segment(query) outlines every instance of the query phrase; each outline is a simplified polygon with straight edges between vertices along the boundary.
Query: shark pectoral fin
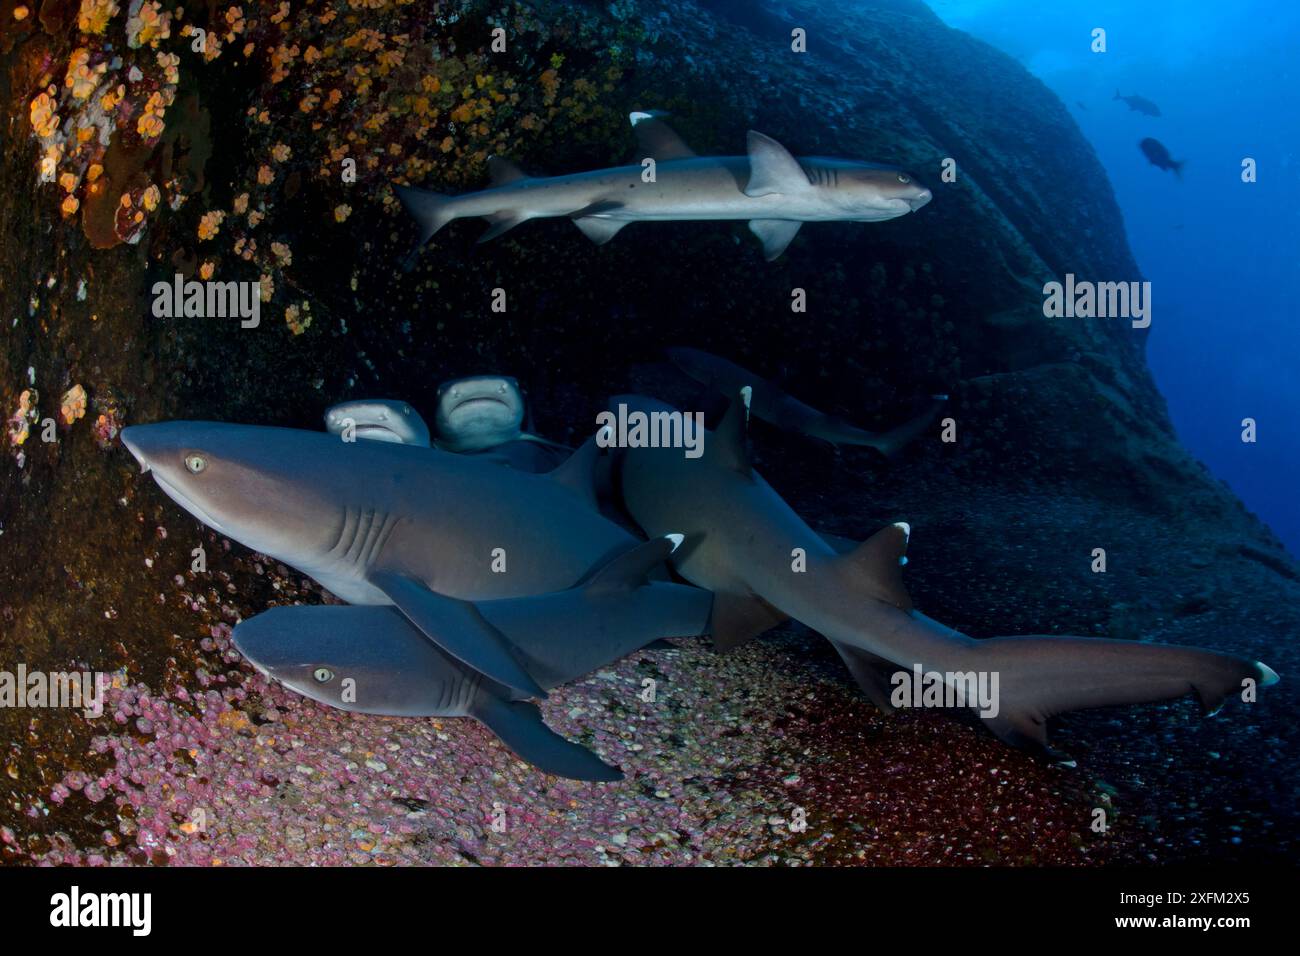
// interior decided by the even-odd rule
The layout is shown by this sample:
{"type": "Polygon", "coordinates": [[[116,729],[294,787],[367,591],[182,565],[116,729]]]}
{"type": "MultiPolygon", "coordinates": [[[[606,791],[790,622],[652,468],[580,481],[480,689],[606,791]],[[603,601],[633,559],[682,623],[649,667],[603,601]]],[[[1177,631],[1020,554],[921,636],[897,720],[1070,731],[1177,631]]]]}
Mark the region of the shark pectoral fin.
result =
{"type": "Polygon", "coordinates": [[[1059,756],[1048,744],[1046,719],[1024,711],[1010,710],[1004,707],[997,716],[980,718],[993,734],[1008,745],[1042,756],[1059,756]]]}
{"type": "Polygon", "coordinates": [[[546,693],[524,669],[515,656],[514,650],[505,636],[485,619],[472,603],[436,593],[414,578],[395,571],[371,571],[367,581],[383,592],[404,615],[423,632],[426,637],[445,652],[497,682],[529,696],[545,697],[546,693]]]}
{"type": "Polygon", "coordinates": [[[752,464],[749,447],[748,430],[752,387],[744,386],[732,397],[729,407],[713,433],[712,441],[705,443],[705,456],[720,466],[729,468],[745,475],[752,474],[752,464]]]}
{"type": "Polygon", "coordinates": [[[565,778],[588,781],[611,782],[624,779],[621,771],[605,763],[590,750],[566,740],[545,725],[539,709],[531,703],[507,701],[481,690],[469,708],[469,714],[485,725],[516,755],[544,772],[565,778]]]}
{"type": "Polygon", "coordinates": [[[885,714],[893,713],[896,709],[891,700],[892,692],[890,674],[899,669],[889,661],[844,643],[831,640],[832,644],[843,660],[862,692],[885,714]]]}
{"type": "Polygon", "coordinates": [[[590,239],[597,245],[603,245],[609,241],[628,224],[629,220],[616,220],[589,216],[573,218],[575,225],[590,239]]]}
{"type": "Polygon", "coordinates": [[[721,592],[715,592],[710,623],[710,631],[715,649],[723,652],[744,643],[789,620],[789,616],[756,595],[721,592]]]}
{"type": "Polygon", "coordinates": [[[486,217],[490,227],[478,238],[477,243],[485,243],[502,235],[528,218],[513,210],[503,210],[486,217]]]}
{"type": "Polygon", "coordinates": [[[499,156],[490,156],[487,161],[490,183],[492,187],[501,187],[530,178],[518,166],[511,161],[499,156]]]}
{"type": "Polygon", "coordinates": [[[641,154],[637,159],[652,158],[659,162],[676,159],[690,158],[697,155],[663,119],[667,114],[660,111],[639,111],[628,114],[641,154]]]}
{"type": "Polygon", "coordinates": [[[769,262],[776,259],[784,252],[799,230],[802,223],[798,221],[786,220],[763,220],[758,219],[749,221],[749,228],[762,241],[765,258],[769,262]]]}
{"type": "Polygon", "coordinates": [[[668,534],[637,545],[615,557],[593,572],[580,585],[590,589],[617,589],[638,587],[648,582],[648,573],[663,564],[682,542],[683,536],[679,534],[668,534]]]}
{"type": "Polygon", "coordinates": [[[872,597],[893,605],[904,611],[912,611],[913,604],[904,584],[901,569],[906,562],[906,550],[910,534],[910,526],[901,521],[879,531],[853,551],[840,559],[840,563],[860,582],[863,590],[872,597]]]}
{"type": "Polygon", "coordinates": [[[772,194],[783,194],[788,195],[812,188],[807,175],[796,159],[777,141],[761,133],[752,130],[747,133],[747,141],[750,175],[744,191],[747,196],[756,197],[772,194]]]}

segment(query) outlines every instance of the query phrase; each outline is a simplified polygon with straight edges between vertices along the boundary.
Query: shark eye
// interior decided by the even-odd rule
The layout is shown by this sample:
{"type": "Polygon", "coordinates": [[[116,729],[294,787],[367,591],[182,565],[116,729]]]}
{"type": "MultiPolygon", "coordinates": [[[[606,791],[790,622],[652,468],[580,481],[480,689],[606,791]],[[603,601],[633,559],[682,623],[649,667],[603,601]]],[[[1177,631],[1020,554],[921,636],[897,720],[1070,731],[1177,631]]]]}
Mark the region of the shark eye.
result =
{"type": "Polygon", "coordinates": [[[323,684],[327,683],[333,679],[334,675],[332,671],[325,667],[318,667],[313,672],[313,678],[319,683],[323,684]]]}
{"type": "Polygon", "coordinates": [[[184,460],[185,466],[190,473],[194,474],[200,474],[206,467],[206,461],[203,456],[195,454],[187,456],[184,460]]]}
{"type": "Polygon", "coordinates": [[[905,184],[911,183],[910,177],[905,174],[900,173],[897,178],[900,183],[905,184]]]}

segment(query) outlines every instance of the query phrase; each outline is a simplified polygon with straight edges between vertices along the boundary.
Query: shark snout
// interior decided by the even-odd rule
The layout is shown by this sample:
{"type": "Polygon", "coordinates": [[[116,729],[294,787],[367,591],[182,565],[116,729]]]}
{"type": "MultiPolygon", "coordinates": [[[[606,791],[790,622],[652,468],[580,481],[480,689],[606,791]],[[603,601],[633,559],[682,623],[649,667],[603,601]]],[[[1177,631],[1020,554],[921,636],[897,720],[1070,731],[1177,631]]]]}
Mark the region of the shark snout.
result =
{"type": "Polygon", "coordinates": [[[123,444],[138,462],[141,466],[141,474],[147,473],[152,469],[144,448],[142,430],[144,426],[129,426],[120,431],[120,437],[123,444]]]}
{"type": "Polygon", "coordinates": [[[912,211],[918,210],[930,202],[933,197],[931,191],[927,188],[921,188],[915,195],[909,197],[907,201],[912,211]]]}

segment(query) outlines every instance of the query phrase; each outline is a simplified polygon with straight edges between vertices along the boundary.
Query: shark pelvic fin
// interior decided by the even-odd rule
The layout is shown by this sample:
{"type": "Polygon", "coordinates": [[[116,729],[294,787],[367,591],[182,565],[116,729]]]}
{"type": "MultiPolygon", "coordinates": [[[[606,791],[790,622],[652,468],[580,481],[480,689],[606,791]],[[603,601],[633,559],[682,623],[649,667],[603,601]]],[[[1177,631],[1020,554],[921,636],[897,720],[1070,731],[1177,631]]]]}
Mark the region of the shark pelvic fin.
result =
{"type": "Polygon", "coordinates": [[[750,476],[752,469],[748,436],[749,413],[752,390],[751,386],[743,386],[733,397],[727,411],[713,433],[712,442],[705,442],[705,455],[722,466],[750,476]]]}
{"type": "Polygon", "coordinates": [[[628,114],[642,156],[637,158],[652,158],[659,162],[693,157],[697,155],[663,119],[667,114],[660,111],[639,111],[628,114]]]}
{"type": "Polygon", "coordinates": [[[875,706],[885,714],[893,713],[896,709],[892,702],[892,686],[890,677],[891,673],[899,669],[889,661],[845,643],[832,640],[831,642],[842,659],[861,690],[875,706]]]}
{"type": "Polygon", "coordinates": [[[751,130],[747,136],[750,176],[744,191],[747,196],[756,197],[772,194],[792,194],[811,188],[807,175],[794,157],[777,141],[761,133],[751,130]]]}
{"type": "Polygon", "coordinates": [[[906,523],[899,522],[883,528],[852,552],[839,560],[861,583],[870,596],[895,606],[904,611],[912,611],[913,604],[904,584],[901,569],[906,560],[906,551],[911,529],[906,523]]]}
{"type": "Polygon", "coordinates": [[[524,669],[515,656],[514,650],[505,636],[483,617],[473,603],[436,593],[414,578],[396,571],[371,571],[367,581],[386,595],[408,619],[420,629],[428,639],[451,656],[495,681],[528,696],[546,697],[546,693],[524,669]]]}
{"type": "Polygon", "coordinates": [[[718,591],[714,595],[710,623],[710,631],[715,649],[726,651],[742,644],[789,620],[789,616],[754,594],[739,594],[718,591]]]}
{"type": "Polygon", "coordinates": [[[606,563],[589,576],[582,586],[586,588],[607,589],[634,588],[647,583],[649,572],[662,565],[681,543],[683,536],[679,534],[668,534],[640,544],[624,552],[606,563]]]}
{"type": "Polygon", "coordinates": [[[761,240],[766,261],[773,261],[783,253],[798,232],[802,223],[798,221],[786,220],[755,220],[749,221],[749,228],[761,240]]]}
{"type": "Polygon", "coordinates": [[[623,779],[621,771],[606,764],[591,751],[561,737],[544,724],[539,708],[530,703],[506,701],[490,693],[480,690],[469,710],[470,715],[485,725],[516,755],[544,772],[565,778],[590,781],[611,782],[623,779]]]}
{"type": "Polygon", "coordinates": [[[617,220],[588,216],[574,218],[575,225],[590,239],[597,245],[603,245],[610,240],[630,222],[626,220],[617,220]]]}
{"type": "Polygon", "coordinates": [[[503,210],[485,218],[490,223],[489,228],[478,238],[477,243],[485,243],[502,235],[524,221],[527,218],[512,210],[503,210]]]}
{"type": "Polygon", "coordinates": [[[507,185],[529,178],[516,164],[509,160],[498,156],[490,156],[487,161],[490,183],[493,188],[507,185]]]}

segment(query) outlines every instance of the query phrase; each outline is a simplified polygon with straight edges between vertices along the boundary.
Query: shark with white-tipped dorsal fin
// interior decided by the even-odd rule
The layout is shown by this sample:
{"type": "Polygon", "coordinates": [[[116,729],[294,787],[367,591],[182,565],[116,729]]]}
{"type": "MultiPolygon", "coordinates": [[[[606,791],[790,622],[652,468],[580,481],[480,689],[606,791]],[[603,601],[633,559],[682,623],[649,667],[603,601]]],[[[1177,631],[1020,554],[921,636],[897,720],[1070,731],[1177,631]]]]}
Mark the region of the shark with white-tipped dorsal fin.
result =
{"type": "MultiPolygon", "coordinates": [[[[685,533],[687,542],[669,561],[685,580],[715,592],[710,631],[716,646],[730,648],[793,618],[830,639],[865,694],[885,712],[894,708],[895,675],[920,670],[945,675],[997,674],[1000,684],[997,712],[980,714],[988,728],[1006,743],[1056,756],[1047,742],[1047,718],[1070,710],[1173,699],[1195,692],[1205,710],[1212,713],[1230,696],[1241,694],[1250,681],[1260,688],[1276,682],[1279,676],[1262,663],[1210,650],[1109,639],[1039,636],[973,639],[916,612],[901,575],[911,528],[902,521],[886,527],[850,553],[843,553],[816,534],[752,468],[748,450],[749,388],[741,388],[714,432],[707,433],[702,457],[688,459],[679,449],[638,447],[625,450],[617,468],[624,508],[645,533],[654,536],[670,529],[685,533]]],[[[621,395],[611,402],[654,412],[670,407],[654,399],[621,395]]]]}
{"type": "Polygon", "coordinates": [[[933,195],[902,169],[858,160],[822,157],[796,157],[773,138],[751,130],[747,135],[747,155],[705,157],[696,155],[655,111],[629,114],[642,153],[635,164],[554,177],[531,177],[500,156],[489,159],[490,189],[453,197],[409,186],[395,186],[399,199],[421,225],[421,246],[452,219],[484,218],[490,225],[479,241],[494,239],[530,218],[569,217],[594,243],[605,244],[630,222],[743,220],[759,238],[768,262],[781,256],[804,222],[874,222],[896,218],[923,207],[933,195]],[[654,177],[647,182],[644,161],[654,159],[654,177]]]}

